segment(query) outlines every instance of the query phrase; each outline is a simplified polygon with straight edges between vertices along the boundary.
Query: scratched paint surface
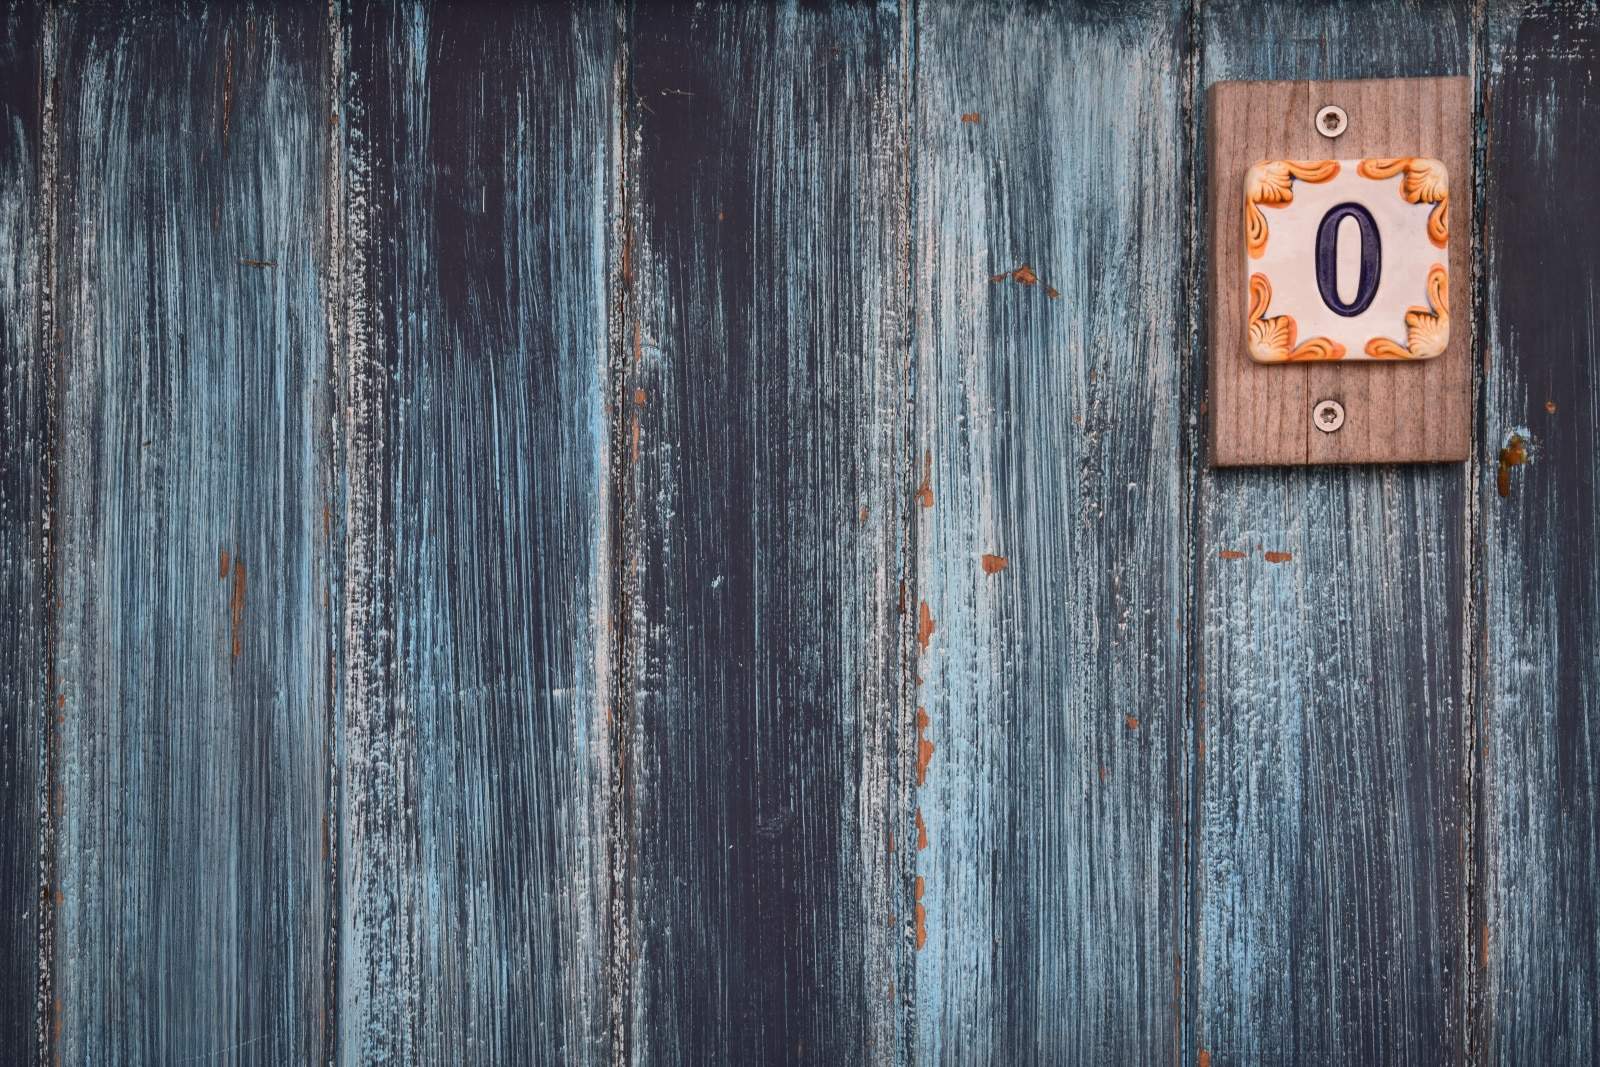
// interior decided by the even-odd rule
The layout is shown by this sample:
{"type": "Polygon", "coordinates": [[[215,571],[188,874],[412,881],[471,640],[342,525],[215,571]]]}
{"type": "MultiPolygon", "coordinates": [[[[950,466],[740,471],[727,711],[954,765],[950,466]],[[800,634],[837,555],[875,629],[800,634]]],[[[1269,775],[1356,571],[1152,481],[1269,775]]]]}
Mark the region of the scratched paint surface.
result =
{"type": "Polygon", "coordinates": [[[340,374],[347,405],[339,433],[348,461],[341,721],[340,1059],[502,1064],[586,1060],[603,1033],[604,827],[600,820],[602,622],[607,340],[607,239],[612,177],[614,38],[611,16],[600,11],[482,6],[452,18],[423,5],[353,4],[346,17],[349,196],[344,236],[361,289],[344,308],[352,341],[340,374]]]}
{"type": "Polygon", "coordinates": [[[240,8],[189,15],[155,11],[135,22],[98,8],[56,11],[48,47],[60,78],[57,137],[54,373],[59,383],[54,511],[56,613],[53,636],[52,977],[47,1024],[59,1062],[180,1062],[189,1057],[286,1062],[320,1058],[324,1046],[328,725],[329,720],[325,432],[329,362],[322,313],[318,248],[326,122],[320,99],[321,21],[313,12],[240,8]]]}
{"type": "Polygon", "coordinates": [[[12,4],[0,17],[0,1039],[6,1062],[647,1062],[1588,1063],[1599,1057],[1600,776],[1594,771],[1596,212],[1550,187],[1593,168],[1600,21],[1573,2],[885,4],[316,5],[12,4]],[[1467,466],[1211,472],[1203,455],[1203,101],[1215,79],[1472,74],[1483,111],[1482,419],[1467,466]]]}
{"type": "Polygon", "coordinates": [[[1484,1062],[1508,1064],[1600,1062],[1600,908],[1600,664],[1595,651],[1600,619],[1600,569],[1594,549],[1600,509],[1594,468],[1600,423],[1596,362],[1600,349],[1600,218],[1592,208],[1575,208],[1553,191],[1600,165],[1600,152],[1592,133],[1600,119],[1600,14],[1552,5],[1497,5],[1490,12],[1485,96],[1487,106],[1486,245],[1486,435],[1480,454],[1484,655],[1479,734],[1482,739],[1483,899],[1470,940],[1487,978],[1479,1018],[1484,1062]]]}
{"type": "Polygon", "coordinates": [[[916,319],[917,599],[931,621],[916,664],[931,756],[913,799],[928,840],[915,859],[927,940],[916,958],[918,1058],[933,1062],[1156,1062],[1176,1055],[1176,989],[1181,915],[1187,532],[1183,318],[1186,137],[1181,8],[1156,2],[1116,6],[1114,20],[1066,5],[1049,12],[935,4],[920,11],[916,144],[916,319]]]}

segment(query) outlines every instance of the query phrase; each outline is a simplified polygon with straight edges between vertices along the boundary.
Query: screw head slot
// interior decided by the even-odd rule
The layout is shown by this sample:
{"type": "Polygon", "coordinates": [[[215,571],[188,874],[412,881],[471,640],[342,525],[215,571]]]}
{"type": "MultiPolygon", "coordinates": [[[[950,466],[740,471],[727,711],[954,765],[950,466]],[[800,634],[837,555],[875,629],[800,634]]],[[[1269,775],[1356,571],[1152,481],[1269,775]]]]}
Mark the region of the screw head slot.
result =
{"type": "Polygon", "coordinates": [[[1326,399],[1317,403],[1314,408],[1312,420],[1317,429],[1325,433],[1332,433],[1338,431],[1345,423],[1345,410],[1340,402],[1330,399],[1326,399]]]}
{"type": "Polygon", "coordinates": [[[1342,108],[1336,105],[1327,105],[1320,109],[1317,114],[1315,124],[1318,132],[1329,139],[1337,138],[1345,131],[1348,125],[1348,116],[1342,108]]]}

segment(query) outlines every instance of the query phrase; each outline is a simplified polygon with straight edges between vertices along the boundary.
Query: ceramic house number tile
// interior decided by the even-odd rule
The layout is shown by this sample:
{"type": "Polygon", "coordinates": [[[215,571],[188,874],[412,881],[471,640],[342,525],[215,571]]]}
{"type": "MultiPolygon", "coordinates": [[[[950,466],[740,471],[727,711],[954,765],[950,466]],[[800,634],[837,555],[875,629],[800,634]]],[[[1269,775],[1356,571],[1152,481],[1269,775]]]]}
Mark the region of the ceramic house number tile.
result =
{"type": "Polygon", "coordinates": [[[1245,196],[1248,352],[1257,363],[1342,360],[1427,360],[1442,354],[1448,342],[1448,173],[1437,158],[1405,158],[1260,162],[1246,171],[1245,196]]]}

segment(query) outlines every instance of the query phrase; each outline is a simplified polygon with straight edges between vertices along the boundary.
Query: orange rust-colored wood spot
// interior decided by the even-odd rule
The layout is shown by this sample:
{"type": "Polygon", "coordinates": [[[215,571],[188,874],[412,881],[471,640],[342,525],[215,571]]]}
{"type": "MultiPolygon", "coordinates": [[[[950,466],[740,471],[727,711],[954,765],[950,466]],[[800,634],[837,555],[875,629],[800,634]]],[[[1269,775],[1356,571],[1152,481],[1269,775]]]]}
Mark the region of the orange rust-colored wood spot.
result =
{"type": "Polygon", "coordinates": [[[1218,552],[1220,558],[1226,560],[1236,560],[1246,558],[1247,553],[1242,551],[1230,549],[1224,549],[1218,552]]]}
{"type": "Polygon", "coordinates": [[[935,500],[933,491],[931,487],[931,450],[925,450],[924,459],[924,477],[914,497],[924,509],[930,509],[934,506],[935,500]]]}
{"type": "Polygon", "coordinates": [[[1134,716],[1130,714],[1125,715],[1125,724],[1127,729],[1131,731],[1138,731],[1140,724],[1140,720],[1134,716]]]}
{"type": "Polygon", "coordinates": [[[1518,433],[1512,433],[1499,454],[1499,467],[1497,477],[1497,489],[1499,497],[1508,498],[1510,493],[1510,480],[1512,468],[1526,464],[1530,458],[1526,444],[1518,433]]]}
{"type": "Polygon", "coordinates": [[[965,124],[977,124],[981,123],[981,113],[977,112],[969,112],[961,114],[961,122],[965,124]]]}
{"type": "Polygon", "coordinates": [[[982,556],[981,565],[984,573],[988,575],[999,573],[1008,567],[1009,561],[1007,557],[999,555],[986,553],[982,556]]]}
{"type": "Polygon", "coordinates": [[[241,559],[235,559],[234,565],[232,595],[230,600],[231,652],[233,658],[237,658],[242,652],[242,625],[246,595],[246,567],[241,559]]]}
{"type": "Polygon", "coordinates": [[[648,394],[644,388],[641,387],[634,390],[633,398],[635,405],[642,408],[647,405],[648,394]]]}
{"type": "Polygon", "coordinates": [[[931,724],[931,720],[925,708],[919,707],[917,711],[916,724],[917,746],[916,783],[919,787],[924,785],[928,768],[935,750],[934,744],[925,738],[925,732],[931,724]]]}
{"type": "Polygon", "coordinates": [[[918,642],[924,653],[928,649],[932,636],[936,630],[936,623],[927,602],[922,600],[919,607],[918,642]]]}
{"type": "Polygon", "coordinates": [[[1291,553],[1280,551],[1266,551],[1264,557],[1268,563],[1279,564],[1289,562],[1293,558],[1291,553]]]}
{"type": "Polygon", "coordinates": [[[925,906],[921,903],[925,890],[925,879],[921,876],[917,876],[915,882],[915,898],[917,902],[915,906],[915,929],[916,946],[919,951],[925,946],[927,935],[925,906]]]}
{"type": "MultiPolygon", "coordinates": [[[[1025,263],[1013,270],[990,276],[991,283],[999,283],[1009,279],[1027,287],[1032,287],[1040,285],[1040,280],[1037,274],[1031,266],[1025,263]]],[[[1052,300],[1060,298],[1060,292],[1046,283],[1043,288],[1047,296],[1052,300]]]]}
{"type": "Polygon", "coordinates": [[[929,839],[924,819],[919,807],[915,812],[915,824],[917,831],[917,851],[925,850],[929,844],[929,839]]]}

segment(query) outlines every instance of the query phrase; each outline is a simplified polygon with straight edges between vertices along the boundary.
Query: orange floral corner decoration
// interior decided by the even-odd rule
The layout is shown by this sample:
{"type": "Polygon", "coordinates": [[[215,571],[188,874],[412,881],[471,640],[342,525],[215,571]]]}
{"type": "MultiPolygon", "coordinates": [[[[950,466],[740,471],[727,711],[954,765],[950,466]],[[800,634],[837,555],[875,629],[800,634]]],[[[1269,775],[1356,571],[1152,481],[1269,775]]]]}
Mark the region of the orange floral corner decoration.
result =
{"type": "Polygon", "coordinates": [[[1248,333],[1250,354],[1256,362],[1271,363],[1341,360],[1347,354],[1344,346],[1326,337],[1312,337],[1297,345],[1297,325],[1290,315],[1265,317],[1271,298],[1271,285],[1265,274],[1253,273],[1249,279],[1249,298],[1248,333]]]}
{"type": "Polygon", "coordinates": [[[1279,160],[1259,163],[1251,167],[1246,175],[1245,220],[1248,256],[1258,260],[1265,252],[1268,235],[1267,219],[1259,206],[1283,207],[1293,200],[1292,184],[1295,179],[1316,183],[1327,182],[1340,172],[1339,162],[1330,160],[1306,162],[1279,160]]]}
{"type": "Polygon", "coordinates": [[[1385,337],[1375,337],[1368,341],[1363,351],[1372,359],[1398,360],[1431,358],[1442,354],[1447,346],[1449,336],[1448,277],[1444,266],[1436,263],[1431,266],[1427,278],[1427,293],[1431,308],[1413,306],[1408,309],[1404,317],[1407,330],[1407,343],[1403,346],[1385,337]]]}
{"type": "Polygon", "coordinates": [[[1430,241],[1438,248],[1445,249],[1448,239],[1448,172],[1439,160],[1422,157],[1403,157],[1386,159],[1367,159],[1358,164],[1357,173],[1369,179],[1382,180],[1401,174],[1405,175],[1400,184],[1400,194],[1408,203],[1419,204],[1430,203],[1435,205],[1429,215],[1427,228],[1430,241]]]}

